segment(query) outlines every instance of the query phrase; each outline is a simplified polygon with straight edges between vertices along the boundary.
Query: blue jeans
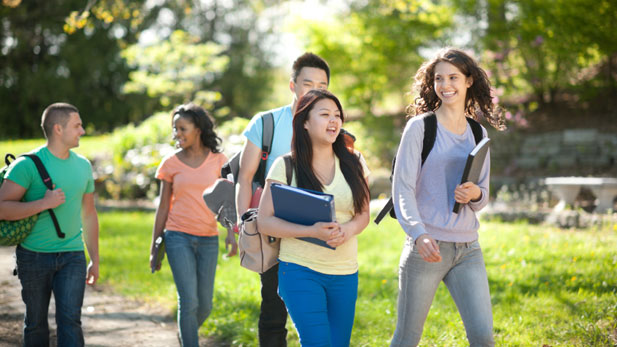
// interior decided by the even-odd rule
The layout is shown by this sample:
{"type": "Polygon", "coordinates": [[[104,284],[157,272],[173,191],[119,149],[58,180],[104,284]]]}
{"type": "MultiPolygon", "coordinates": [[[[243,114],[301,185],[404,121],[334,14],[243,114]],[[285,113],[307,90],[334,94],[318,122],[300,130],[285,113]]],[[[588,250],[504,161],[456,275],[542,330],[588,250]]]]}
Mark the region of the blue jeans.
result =
{"type": "Polygon", "coordinates": [[[24,346],[49,346],[48,312],[50,299],[53,291],[56,304],[57,346],[84,346],[84,339],[81,324],[81,309],[83,302],[86,278],[86,263],[84,251],[50,253],[32,252],[18,245],[16,252],[18,275],[22,288],[22,298],[26,306],[26,310],[24,322],[24,346]]]}
{"type": "Polygon", "coordinates": [[[212,311],[212,304],[215,274],[218,255],[218,236],[212,236],[208,237],[191,235],[186,233],[168,230],[164,235],[167,255],[177,289],[178,299],[178,324],[182,346],[198,346],[198,330],[212,311]]]}
{"type": "Polygon", "coordinates": [[[358,282],[358,273],[347,275],[332,275],[324,274],[296,264],[287,262],[280,262],[279,273],[279,292],[285,304],[299,334],[300,342],[303,347],[314,346],[330,346],[334,347],[349,346],[354,319],[358,282]]]}
{"type": "Polygon", "coordinates": [[[471,346],[494,346],[492,312],[487,275],[481,249],[478,241],[466,243],[458,243],[437,241],[442,259],[439,263],[430,263],[423,260],[408,237],[400,259],[399,278],[398,316],[396,329],[390,346],[417,346],[420,340],[425,322],[439,283],[443,280],[455,302],[465,327],[468,340],[471,346]]]}

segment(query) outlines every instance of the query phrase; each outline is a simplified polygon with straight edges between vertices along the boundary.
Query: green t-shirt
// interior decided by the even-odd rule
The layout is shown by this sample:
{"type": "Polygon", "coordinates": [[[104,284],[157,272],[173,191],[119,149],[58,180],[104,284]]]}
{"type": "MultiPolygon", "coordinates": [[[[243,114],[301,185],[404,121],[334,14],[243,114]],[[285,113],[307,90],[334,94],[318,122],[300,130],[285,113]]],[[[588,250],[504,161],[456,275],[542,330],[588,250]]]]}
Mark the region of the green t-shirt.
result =
{"type": "MultiPolygon", "coordinates": [[[[83,195],[94,191],[94,183],[91,165],[87,159],[71,151],[68,159],[61,159],[55,156],[44,146],[31,152],[39,157],[49,174],[56,188],[61,188],[65,194],[66,201],[54,209],[61,230],[67,235],[64,239],[58,237],[50,214],[46,211],[41,212],[37,221],[31,233],[20,246],[35,252],[56,252],[79,251],[84,249],[82,238],[81,210],[83,195]]],[[[26,157],[19,157],[11,166],[7,173],[6,178],[27,189],[23,199],[27,202],[42,199],[47,189],[43,182],[33,161],[26,157]]]]}

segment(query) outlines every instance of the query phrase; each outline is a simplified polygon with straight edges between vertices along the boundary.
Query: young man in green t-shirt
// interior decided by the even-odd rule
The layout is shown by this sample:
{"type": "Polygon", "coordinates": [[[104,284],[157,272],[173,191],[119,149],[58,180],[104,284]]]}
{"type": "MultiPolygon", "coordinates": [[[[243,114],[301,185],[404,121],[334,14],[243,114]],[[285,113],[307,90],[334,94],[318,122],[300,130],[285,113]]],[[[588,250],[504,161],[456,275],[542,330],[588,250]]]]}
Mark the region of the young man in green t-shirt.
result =
{"type": "Polygon", "coordinates": [[[56,302],[57,346],[84,346],[84,340],[81,325],[81,311],[86,283],[91,285],[97,282],[99,271],[98,236],[99,232],[98,218],[94,202],[94,184],[91,166],[89,160],[69,150],[79,146],[79,139],[85,133],[77,108],[69,104],[55,103],[45,109],[42,116],[43,132],[47,140],[46,145],[31,151],[40,158],[54,184],[54,190],[49,190],[44,184],[33,161],[26,157],[20,157],[12,164],[0,189],[0,220],[16,220],[40,213],[39,217],[30,235],[16,248],[17,269],[22,288],[22,298],[26,306],[24,325],[24,346],[49,346],[48,309],[52,291],[56,302]],[[64,237],[59,237],[47,209],[53,209],[64,237]],[[82,237],[82,221],[83,235],[91,259],[87,268],[82,237]]]}

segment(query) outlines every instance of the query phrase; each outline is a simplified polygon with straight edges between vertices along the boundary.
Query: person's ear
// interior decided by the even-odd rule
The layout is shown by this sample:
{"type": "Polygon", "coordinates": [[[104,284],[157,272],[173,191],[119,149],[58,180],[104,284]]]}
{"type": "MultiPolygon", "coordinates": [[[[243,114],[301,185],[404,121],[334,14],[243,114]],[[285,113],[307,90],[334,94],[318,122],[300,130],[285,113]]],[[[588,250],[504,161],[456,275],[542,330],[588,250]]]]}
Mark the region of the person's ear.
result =
{"type": "Polygon", "coordinates": [[[471,87],[473,84],[473,77],[469,76],[466,80],[466,84],[467,88],[471,87]]]}
{"type": "Polygon", "coordinates": [[[63,127],[61,126],[62,125],[57,123],[53,125],[52,132],[56,135],[58,136],[62,134],[63,130],[63,127]]]}
{"type": "Polygon", "coordinates": [[[295,81],[294,83],[293,78],[291,78],[289,84],[289,88],[291,92],[295,94],[295,81]]]}

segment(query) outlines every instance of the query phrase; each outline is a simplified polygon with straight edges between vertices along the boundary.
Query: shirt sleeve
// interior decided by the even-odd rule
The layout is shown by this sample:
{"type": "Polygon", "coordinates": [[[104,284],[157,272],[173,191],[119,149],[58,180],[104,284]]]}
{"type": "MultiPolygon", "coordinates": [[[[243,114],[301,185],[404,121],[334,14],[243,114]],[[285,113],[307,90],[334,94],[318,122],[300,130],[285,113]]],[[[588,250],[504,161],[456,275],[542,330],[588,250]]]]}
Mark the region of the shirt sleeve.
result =
{"type": "MultiPolygon", "coordinates": [[[[481,196],[480,200],[476,201],[470,201],[468,204],[471,209],[475,212],[479,211],[487,205],[489,201],[489,193],[490,171],[490,149],[489,147],[479,178],[478,185],[481,191],[481,196]]],[[[483,132],[483,136],[486,137],[487,133],[486,129],[482,126],[483,132]]]]}
{"type": "Polygon", "coordinates": [[[85,159],[87,164],[87,173],[88,177],[86,189],[85,193],[93,193],[95,190],[94,179],[92,166],[89,160],[85,159]]]}
{"type": "Polygon", "coordinates": [[[251,120],[243,133],[244,136],[255,145],[260,148],[262,147],[263,123],[261,119],[261,114],[256,114],[251,120]]]}
{"type": "Polygon", "coordinates": [[[368,178],[369,174],[370,176],[370,171],[363,156],[361,152],[357,151],[354,152],[358,155],[358,156],[360,163],[363,169],[364,178],[368,178]]]}
{"type": "Polygon", "coordinates": [[[268,173],[267,178],[268,179],[284,183],[288,182],[287,181],[285,169],[285,165],[283,156],[279,156],[274,162],[268,173]]]}
{"type": "Polygon", "coordinates": [[[32,183],[33,176],[34,162],[30,159],[26,157],[18,157],[10,166],[5,177],[5,178],[10,180],[19,185],[27,190],[29,189],[32,183]]]}
{"type": "Polygon", "coordinates": [[[420,235],[426,233],[425,226],[420,217],[416,197],[416,185],[421,169],[421,155],[423,143],[424,131],[424,123],[421,117],[416,118],[412,118],[407,124],[402,136],[401,142],[397,153],[392,188],[392,196],[395,212],[399,223],[407,235],[408,235],[415,241],[420,235]]]}
{"type": "Polygon", "coordinates": [[[169,161],[171,158],[171,156],[163,159],[159,165],[159,166],[156,171],[155,176],[156,179],[163,180],[167,182],[172,183],[173,181],[173,176],[170,169],[169,161]]]}

